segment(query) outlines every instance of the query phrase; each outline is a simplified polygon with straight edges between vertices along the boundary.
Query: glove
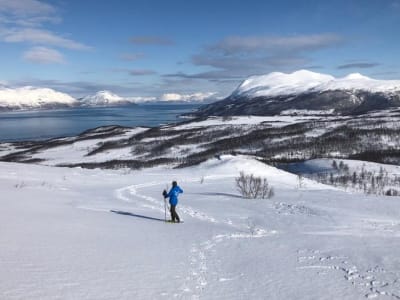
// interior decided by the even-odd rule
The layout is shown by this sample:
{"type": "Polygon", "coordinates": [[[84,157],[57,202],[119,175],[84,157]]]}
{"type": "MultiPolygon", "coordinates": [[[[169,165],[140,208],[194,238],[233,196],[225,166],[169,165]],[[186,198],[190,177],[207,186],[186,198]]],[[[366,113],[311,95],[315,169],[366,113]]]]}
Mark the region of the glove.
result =
{"type": "Polygon", "coordinates": [[[164,197],[165,199],[167,195],[167,191],[165,189],[162,194],[164,197]]]}

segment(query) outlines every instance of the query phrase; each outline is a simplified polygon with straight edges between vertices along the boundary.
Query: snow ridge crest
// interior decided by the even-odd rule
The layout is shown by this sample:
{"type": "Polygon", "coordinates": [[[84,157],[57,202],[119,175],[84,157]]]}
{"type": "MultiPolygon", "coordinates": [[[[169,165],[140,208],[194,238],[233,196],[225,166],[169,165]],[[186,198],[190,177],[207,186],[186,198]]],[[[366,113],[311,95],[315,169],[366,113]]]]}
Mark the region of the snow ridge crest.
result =
{"type": "Polygon", "coordinates": [[[245,96],[249,98],[259,97],[263,96],[268,97],[284,95],[296,95],[309,92],[319,92],[341,90],[351,90],[349,91],[360,90],[370,92],[380,92],[387,93],[400,91],[400,80],[378,80],[370,78],[359,73],[353,73],[341,78],[336,78],[327,74],[318,73],[307,70],[301,70],[291,73],[274,72],[264,75],[258,75],[252,76],[243,81],[239,86],[232,94],[232,96],[245,96]]]}

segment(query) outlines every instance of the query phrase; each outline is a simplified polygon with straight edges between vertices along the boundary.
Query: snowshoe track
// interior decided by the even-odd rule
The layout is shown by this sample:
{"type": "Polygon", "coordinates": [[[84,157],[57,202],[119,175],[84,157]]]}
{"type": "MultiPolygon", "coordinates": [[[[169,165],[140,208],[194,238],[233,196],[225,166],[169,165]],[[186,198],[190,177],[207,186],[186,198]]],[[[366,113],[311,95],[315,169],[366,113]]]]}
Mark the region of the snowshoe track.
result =
{"type": "Polygon", "coordinates": [[[301,249],[303,250],[298,250],[298,262],[301,266],[298,269],[305,269],[316,272],[317,274],[322,276],[329,275],[330,272],[340,272],[342,275],[344,280],[348,281],[354,288],[368,299],[378,298],[383,299],[400,299],[400,279],[398,274],[386,270],[379,266],[376,266],[363,270],[359,267],[351,262],[348,257],[339,255],[331,255],[325,254],[317,250],[301,249]]]}
{"type": "MultiPolygon", "coordinates": [[[[217,224],[223,224],[227,225],[227,230],[232,229],[232,232],[228,233],[217,234],[205,241],[193,244],[190,253],[190,269],[180,289],[179,295],[174,295],[174,297],[185,299],[200,299],[201,295],[208,284],[210,275],[213,279],[220,283],[240,278],[240,274],[231,274],[221,277],[221,272],[211,271],[207,258],[215,249],[218,244],[230,240],[244,239],[263,238],[275,235],[277,231],[258,228],[255,224],[238,226],[231,220],[218,220],[214,217],[203,212],[186,205],[179,205],[179,212],[201,221],[217,224]]],[[[116,197],[125,202],[134,203],[142,207],[164,212],[164,204],[160,194],[160,199],[140,193],[139,190],[150,187],[160,186],[160,191],[164,183],[155,181],[146,183],[127,186],[119,189],[115,191],[116,197]],[[134,201],[139,198],[141,201],[134,201]]],[[[212,270],[218,268],[218,266],[212,266],[212,270]]]]}

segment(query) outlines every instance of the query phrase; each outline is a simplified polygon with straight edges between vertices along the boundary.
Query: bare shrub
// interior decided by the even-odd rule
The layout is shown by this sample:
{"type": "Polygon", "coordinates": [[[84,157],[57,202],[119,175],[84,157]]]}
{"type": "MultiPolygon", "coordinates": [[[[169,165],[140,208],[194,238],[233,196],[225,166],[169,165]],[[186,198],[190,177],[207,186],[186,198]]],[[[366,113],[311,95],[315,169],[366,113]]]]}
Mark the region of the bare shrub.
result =
{"type": "Polygon", "coordinates": [[[299,174],[298,176],[297,174],[298,184],[298,188],[300,189],[304,187],[305,185],[305,181],[303,175],[299,174]]]}
{"type": "Polygon", "coordinates": [[[252,174],[248,175],[241,171],[239,177],[235,178],[236,186],[241,195],[246,198],[250,198],[254,199],[259,198],[269,198],[273,197],[274,193],[273,188],[269,184],[267,178],[256,177],[252,174]]]}

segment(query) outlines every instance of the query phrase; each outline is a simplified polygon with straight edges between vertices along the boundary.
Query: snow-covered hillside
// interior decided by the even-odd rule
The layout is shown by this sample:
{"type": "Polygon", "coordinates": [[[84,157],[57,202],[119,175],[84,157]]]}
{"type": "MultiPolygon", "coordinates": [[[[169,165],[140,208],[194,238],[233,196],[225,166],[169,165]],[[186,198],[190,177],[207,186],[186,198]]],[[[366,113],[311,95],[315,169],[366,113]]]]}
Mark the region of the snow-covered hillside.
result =
{"type": "Polygon", "coordinates": [[[125,104],[130,102],[129,100],[120,96],[109,91],[100,91],[92,95],[90,95],[86,96],[79,100],[81,104],[81,105],[88,106],[103,106],[112,105],[125,104]]]}
{"type": "Polygon", "coordinates": [[[336,78],[330,75],[313,72],[306,70],[301,70],[289,74],[277,72],[259,76],[252,76],[245,80],[232,94],[236,96],[245,96],[249,98],[253,98],[262,96],[266,97],[273,96],[299,94],[309,92],[317,92],[341,90],[346,90],[350,91],[357,90],[361,90],[371,92],[396,92],[400,91],[400,80],[376,80],[362,75],[358,73],[350,74],[342,78],[336,78]]]}
{"type": "Polygon", "coordinates": [[[88,168],[118,168],[122,166],[137,168],[165,165],[180,167],[197,164],[216,156],[228,153],[244,154],[262,158],[270,163],[291,162],[319,157],[363,160],[400,165],[400,109],[393,109],[357,116],[325,116],[320,114],[303,116],[296,115],[274,116],[245,116],[204,118],[152,128],[132,128],[116,126],[102,127],[87,131],[78,136],[26,143],[0,143],[0,160],[10,162],[33,162],[46,165],[77,166],[88,168]]]}
{"type": "Polygon", "coordinates": [[[0,224],[0,299],[9,299],[251,299],[340,299],[349,300],[373,298],[384,299],[400,299],[400,259],[398,255],[400,244],[400,203],[398,197],[378,197],[346,193],[308,180],[299,190],[296,176],[276,169],[246,157],[221,156],[194,167],[183,169],[155,168],[140,171],[118,170],[88,170],[77,168],[62,168],[0,162],[1,213],[0,224]],[[274,198],[266,200],[250,200],[241,198],[235,189],[234,180],[241,170],[267,177],[275,190],[274,198]],[[177,210],[184,224],[164,223],[164,202],[160,192],[176,179],[183,190],[177,210]]]}
{"type": "Polygon", "coordinates": [[[252,76],[242,82],[230,96],[223,100],[200,107],[198,111],[192,114],[196,116],[237,115],[276,115],[286,111],[324,111],[339,114],[348,115],[361,114],[377,110],[400,107],[400,80],[375,80],[357,73],[340,78],[305,70],[301,70],[288,74],[276,72],[259,76],[252,76]]]}
{"type": "Polygon", "coordinates": [[[99,91],[93,95],[89,95],[77,100],[70,95],[46,88],[38,88],[27,86],[28,87],[14,88],[0,88],[0,109],[28,109],[53,108],[79,106],[101,106],[125,104],[135,102],[119,96],[109,91],[99,91]]]}
{"type": "Polygon", "coordinates": [[[6,88],[0,88],[0,109],[18,109],[39,108],[64,107],[73,106],[77,104],[77,100],[70,96],[70,95],[46,88],[38,88],[27,86],[28,87],[14,88],[16,89],[6,88]]]}

